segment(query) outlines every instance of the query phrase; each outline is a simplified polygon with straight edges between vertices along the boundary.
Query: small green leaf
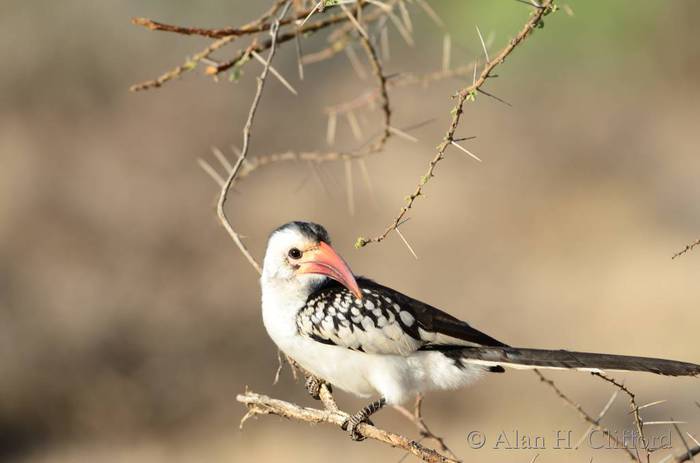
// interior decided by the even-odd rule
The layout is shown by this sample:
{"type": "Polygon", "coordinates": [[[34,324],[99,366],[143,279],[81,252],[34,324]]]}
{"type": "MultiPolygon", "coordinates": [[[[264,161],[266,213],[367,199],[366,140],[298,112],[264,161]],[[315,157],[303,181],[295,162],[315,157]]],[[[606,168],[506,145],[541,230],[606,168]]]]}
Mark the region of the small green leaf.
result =
{"type": "Polygon", "coordinates": [[[189,71],[193,69],[197,66],[197,62],[192,60],[188,59],[182,67],[188,71],[189,71]]]}

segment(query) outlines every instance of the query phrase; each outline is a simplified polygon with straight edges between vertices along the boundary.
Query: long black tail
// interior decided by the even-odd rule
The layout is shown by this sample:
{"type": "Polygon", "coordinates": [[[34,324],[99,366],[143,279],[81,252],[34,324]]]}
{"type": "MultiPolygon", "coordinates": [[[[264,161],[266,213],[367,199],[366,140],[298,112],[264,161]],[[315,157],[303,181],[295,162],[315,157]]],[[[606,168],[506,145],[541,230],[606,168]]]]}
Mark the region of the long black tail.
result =
{"type": "Polygon", "coordinates": [[[678,361],[643,357],[569,351],[563,350],[550,350],[504,347],[466,347],[461,352],[461,357],[468,363],[472,363],[495,367],[498,366],[525,369],[545,368],[550,369],[573,369],[587,371],[608,370],[631,371],[640,371],[663,375],[676,376],[700,376],[700,365],[678,361]]]}

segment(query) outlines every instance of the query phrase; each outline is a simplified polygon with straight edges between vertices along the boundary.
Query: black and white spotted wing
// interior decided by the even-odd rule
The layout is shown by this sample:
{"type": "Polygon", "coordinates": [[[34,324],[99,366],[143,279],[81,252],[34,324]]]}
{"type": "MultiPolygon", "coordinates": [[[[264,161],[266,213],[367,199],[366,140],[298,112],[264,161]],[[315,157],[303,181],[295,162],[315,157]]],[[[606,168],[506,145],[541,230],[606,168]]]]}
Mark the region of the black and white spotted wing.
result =
{"type": "Polygon", "coordinates": [[[305,306],[298,312],[296,322],[300,333],[322,343],[334,345],[369,353],[408,355],[418,350],[434,349],[448,351],[450,347],[479,346],[504,346],[506,345],[473,328],[466,323],[440,310],[364,278],[358,278],[357,282],[363,293],[363,299],[359,300],[342,285],[332,282],[319,289],[309,297],[305,306]]]}

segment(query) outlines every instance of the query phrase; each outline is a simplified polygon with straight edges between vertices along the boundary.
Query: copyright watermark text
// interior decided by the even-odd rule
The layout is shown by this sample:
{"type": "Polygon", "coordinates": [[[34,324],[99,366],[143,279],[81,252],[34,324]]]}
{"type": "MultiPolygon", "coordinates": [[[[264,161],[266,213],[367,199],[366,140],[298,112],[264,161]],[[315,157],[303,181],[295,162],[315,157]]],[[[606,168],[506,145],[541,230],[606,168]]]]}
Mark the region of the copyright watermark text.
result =
{"type": "MultiPolygon", "coordinates": [[[[466,438],[468,446],[473,449],[512,450],[569,450],[583,447],[595,450],[630,448],[641,448],[645,447],[637,432],[631,429],[602,431],[594,429],[581,438],[575,436],[572,430],[556,430],[549,433],[532,433],[514,429],[493,432],[489,435],[485,432],[477,430],[468,432],[466,438]]],[[[650,436],[646,436],[646,447],[650,449],[672,449],[671,433],[669,429],[668,432],[650,436]]]]}

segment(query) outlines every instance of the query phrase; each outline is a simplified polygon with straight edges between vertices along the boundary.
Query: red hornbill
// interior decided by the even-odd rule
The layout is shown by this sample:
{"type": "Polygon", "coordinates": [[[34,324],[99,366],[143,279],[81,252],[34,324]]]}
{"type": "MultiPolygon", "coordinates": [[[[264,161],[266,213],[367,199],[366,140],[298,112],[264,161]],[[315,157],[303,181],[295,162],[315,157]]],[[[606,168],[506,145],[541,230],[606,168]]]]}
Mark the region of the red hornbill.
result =
{"type": "Polygon", "coordinates": [[[698,376],[700,365],[661,359],[559,350],[547,350],[511,347],[477,330],[468,324],[436,308],[365,278],[354,276],[349,267],[331,246],[329,235],[321,225],[305,222],[290,222],[273,231],[268,242],[261,279],[263,320],[268,333],[280,349],[312,374],[343,390],[362,397],[379,396],[377,400],[349,418],[345,426],[355,440],[363,437],[354,430],[357,425],[386,404],[399,404],[425,391],[455,389],[471,383],[488,372],[503,372],[505,367],[525,369],[544,368],[592,371],[607,370],[640,371],[673,376],[698,376]]]}

